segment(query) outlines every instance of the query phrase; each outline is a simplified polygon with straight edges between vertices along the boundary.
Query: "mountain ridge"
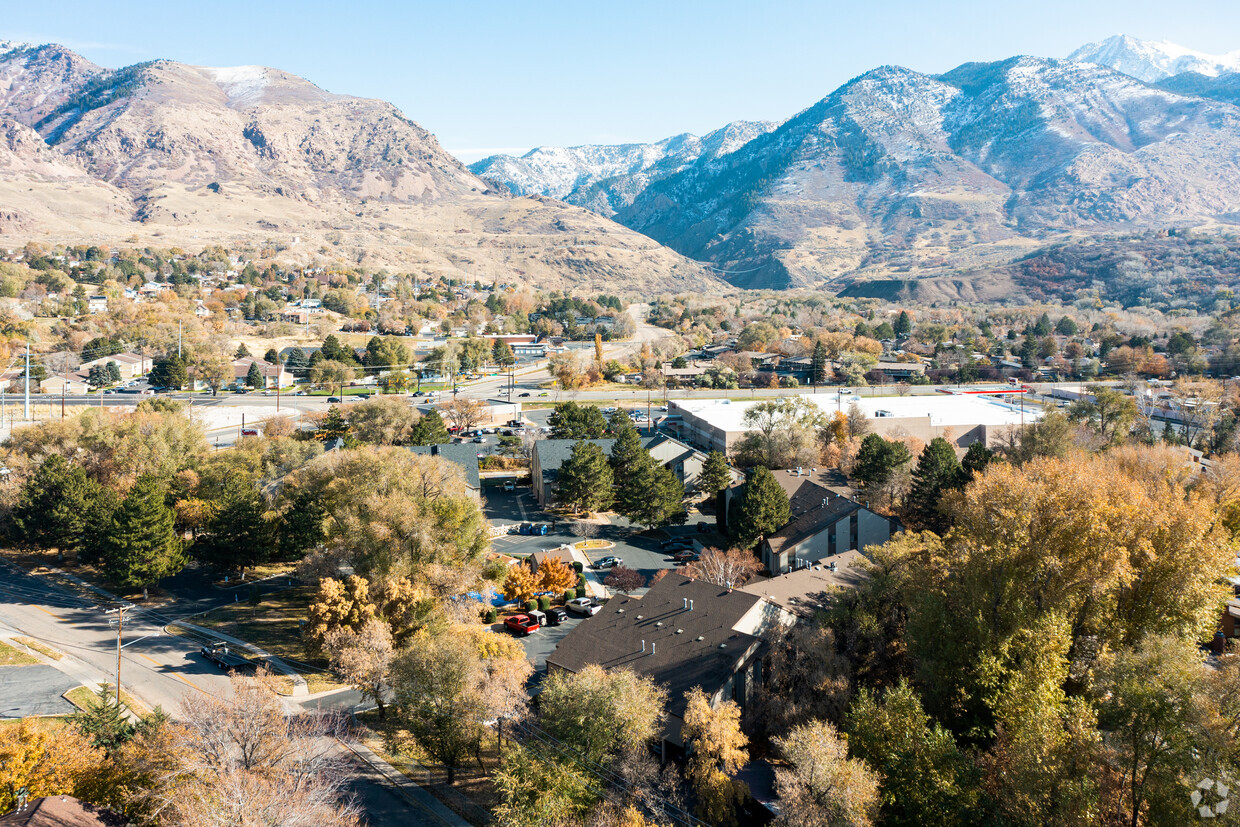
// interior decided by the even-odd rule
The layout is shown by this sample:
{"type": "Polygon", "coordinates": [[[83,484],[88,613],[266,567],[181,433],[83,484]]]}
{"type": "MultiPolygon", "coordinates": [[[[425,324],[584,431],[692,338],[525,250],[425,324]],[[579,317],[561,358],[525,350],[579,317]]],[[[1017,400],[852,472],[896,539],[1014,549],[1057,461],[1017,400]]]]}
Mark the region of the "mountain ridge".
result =
{"type": "Polygon", "coordinates": [[[688,289],[714,291],[724,286],[702,266],[586,210],[538,198],[511,198],[494,190],[443,149],[433,135],[388,102],[329,93],[305,79],[267,66],[197,67],[162,59],[113,70],[100,67],[55,44],[0,52],[0,235],[73,242],[141,239],[150,243],[254,245],[279,249],[291,260],[348,262],[419,269],[431,275],[593,289],[621,284],[643,292],[688,289]]]}

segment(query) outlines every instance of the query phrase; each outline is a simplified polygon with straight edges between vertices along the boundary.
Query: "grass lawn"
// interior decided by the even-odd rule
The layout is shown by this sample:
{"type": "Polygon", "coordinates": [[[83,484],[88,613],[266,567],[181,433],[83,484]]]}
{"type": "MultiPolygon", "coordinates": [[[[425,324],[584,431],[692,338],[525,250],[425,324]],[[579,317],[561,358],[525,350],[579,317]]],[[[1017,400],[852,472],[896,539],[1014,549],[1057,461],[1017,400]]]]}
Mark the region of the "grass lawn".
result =
{"type": "Polygon", "coordinates": [[[214,585],[220,587],[239,588],[267,578],[290,575],[296,568],[296,563],[290,562],[260,564],[246,569],[244,581],[238,580],[236,574],[230,574],[227,583],[222,577],[214,581],[214,585]]]}
{"type": "Polygon", "coordinates": [[[14,637],[13,639],[24,646],[54,660],[63,660],[64,654],[40,642],[28,637],[14,637]]]}
{"type": "MultiPolygon", "coordinates": [[[[246,602],[234,603],[214,610],[191,620],[197,625],[213,629],[248,642],[286,661],[295,669],[301,664],[326,670],[328,664],[324,659],[312,656],[306,651],[298,621],[306,619],[308,604],[314,593],[310,587],[292,587],[265,595],[257,607],[252,607],[246,602]]],[[[313,693],[343,686],[325,675],[306,669],[302,674],[313,693]]]]}
{"type": "MultiPolygon", "coordinates": [[[[79,709],[85,710],[89,705],[97,700],[97,694],[86,686],[79,686],[65,693],[63,697],[79,709]]],[[[142,703],[135,700],[129,693],[122,689],[121,694],[121,702],[139,717],[149,714],[149,710],[142,703]]],[[[110,689],[112,684],[106,684],[110,689]]]]}
{"type": "Polygon", "coordinates": [[[3,642],[0,642],[0,666],[15,666],[34,665],[40,663],[38,659],[26,652],[20,650],[3,642]]]}

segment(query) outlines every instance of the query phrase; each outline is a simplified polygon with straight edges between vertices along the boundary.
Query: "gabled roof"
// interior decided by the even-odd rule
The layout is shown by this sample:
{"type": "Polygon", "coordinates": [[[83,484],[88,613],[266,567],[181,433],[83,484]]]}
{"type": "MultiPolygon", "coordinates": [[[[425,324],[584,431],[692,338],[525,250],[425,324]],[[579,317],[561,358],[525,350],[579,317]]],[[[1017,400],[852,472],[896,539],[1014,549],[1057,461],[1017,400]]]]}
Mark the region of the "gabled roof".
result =
{"type": "Polygon", "coordinates": [[[805,481],[790,498],[790,518],[788,523],[766,538],[773,552],[777,554],[787,547],[793,547],[824,530],[841,519],[856,511],[863,510],[861,505],[847,498],[842,497],[811,481],[805,481]]]}
{"type": "Polygon", "coordinates": [[[643,597],[623,596],[612,597],[595,616],[586,618],[562,639],[547,663],[574,673],[593,663],[608,669],[626,667],[667,687],[669,713],[683,718],[686,691],[699,686],[712,695],[721,688],[760,643],[762,638],[734,629],[760,601],[760,597],[672,574],[655,583],[643,597]],[[692,601],[692,610],[685,607],[686,601],[692,601]]]}
{"type": "Polygon", "coordinates": [[[466,483],[469,488],[476,491],[481,489],[479,465],[476,446],[470,443],[447,443],[425,446],[409,446],[409,450],[416,454],[430,456],[439,456],[445,460],[461,466],[464,470],[466,483]]]}
{"type": "Polygon", "coordinates": [[[129,823],[127,819],[114,812],[66,795],[30,799],[22,812],[12,811],[0,817],[0,825],[21,825],[25,827],[120,827],[129,823]]]}

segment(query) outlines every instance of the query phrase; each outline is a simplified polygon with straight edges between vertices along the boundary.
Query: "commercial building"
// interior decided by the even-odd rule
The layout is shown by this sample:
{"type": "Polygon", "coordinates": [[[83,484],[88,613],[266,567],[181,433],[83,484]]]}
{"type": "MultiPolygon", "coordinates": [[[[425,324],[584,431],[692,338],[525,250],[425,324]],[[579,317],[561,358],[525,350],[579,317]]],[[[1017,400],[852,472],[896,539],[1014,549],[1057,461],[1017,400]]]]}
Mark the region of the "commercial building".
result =
{"type": "MultiPolygon", "coordinates": [[[[971,395],[938,394],[874,397],[823,392],[819,393],[790,394],[810,401],[826,415],[848,411],[855,404],[870,421],[871,431],[887,438],[914,437],[926,442],[936,437],[942,437],[962,449],[977,441],[992,446],[1002,441],[1007,434],[1041,418],[1041,409],[1014,401],[971,395]]],[[[689,445],[706,450],[719,450],[729,454],[748,429],[744,421],[746,411],[763,400],[688,399],[669,401],[669,412],[660,425],[689,445]]]]}

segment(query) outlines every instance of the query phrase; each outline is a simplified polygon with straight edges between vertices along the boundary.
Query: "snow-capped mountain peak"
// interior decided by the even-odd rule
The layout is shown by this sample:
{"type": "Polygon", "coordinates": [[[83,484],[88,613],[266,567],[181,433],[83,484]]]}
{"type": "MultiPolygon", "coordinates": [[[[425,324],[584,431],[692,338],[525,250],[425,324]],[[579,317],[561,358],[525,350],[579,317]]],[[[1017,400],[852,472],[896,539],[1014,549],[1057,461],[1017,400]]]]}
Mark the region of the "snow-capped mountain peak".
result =
{"type": "Polygon", "coordinates": [[[9,52],[27,48],[30,48],[31,44],[23,42],[17,41],[0,40],[0,54],[4,54],[9,52]]]}
{"type": "Polygon", "coordinates": [[[1212,55],[1200,52],[1166,41],[1145,41],[1126,35],[1116,35],[1100,42],[1087,44],[1071,53],[1068,60],[1099,64],[1151,83],[1186,72],[1193,72],[1210,77],[1233,71],[1240,71],[1240,50],[1220,55],[1212,55]]]}

